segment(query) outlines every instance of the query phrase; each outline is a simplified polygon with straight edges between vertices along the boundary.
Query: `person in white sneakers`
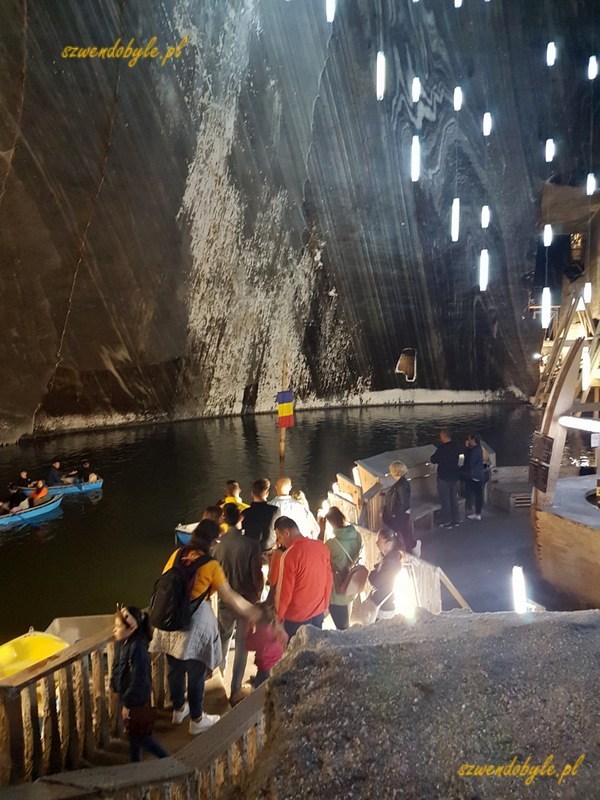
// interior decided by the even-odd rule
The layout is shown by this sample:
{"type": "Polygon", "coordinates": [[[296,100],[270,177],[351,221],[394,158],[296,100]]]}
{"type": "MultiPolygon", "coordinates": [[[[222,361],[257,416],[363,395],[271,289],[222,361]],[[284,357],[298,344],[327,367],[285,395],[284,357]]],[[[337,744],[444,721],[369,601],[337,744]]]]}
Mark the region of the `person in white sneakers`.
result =
{"type": "Polygon", "coordinates": [[[219,715],[203,713],[203,703],[206,672],[217,667],[221,663],[222,655],[218,626],[210,602],[210,595],[216,591],[220,599],[238,615],[253,623],[259,622],[261,612],[231,588],[220,564],[211,555],[220,533],[219,525],[212,520],[202,520],[193,532],[189,546],[177,550],[170,557],[156,586],[150,609],[150,618],[154,626],[154,633],[149,649],[150,653],[165,653],[167,658],[169,691],[173,705],[172,723],[179,724],[190,714],[189,733],[200,734],[220,719],[219,715]],[[169,618],[175,603],[169,604],[167,587],[163,595],[166,599],[161,609],[160,600],[156,600],[160,582],[172,571],[179,572],[190,587],[189,596],[192,614],[191,620],[183,629],[174,629],[169,618]],[[164,629],[160,624],[161,620],[152,618],[156,610],[156,616],[164,615],[164,629]],[[185,697],[187,677],[187,702],[185,697]]]}
{"type": "Polygon", "coordinates": [[[461,475],[465,483],[467,518],[471,520],[481,520],[483,500],[484,475],[483,456],[483,450],[480,443],[480,438],[478,434],[469,433],[465,443],[465,462],[461,470],[461,475]]]}
{"type": "Polygon", "coordinates": [[[268,502],[272,505],[277,506],[280,511],[280,516],[291,518],[296,524],[301,534],[309,538],[318,539],[320,532],[320,527],[311,511],[299,501],[293,498],[290,494],[292,486],[291,478],[282,475],[276,483],[275,488],[277,496],[268,502]]]}

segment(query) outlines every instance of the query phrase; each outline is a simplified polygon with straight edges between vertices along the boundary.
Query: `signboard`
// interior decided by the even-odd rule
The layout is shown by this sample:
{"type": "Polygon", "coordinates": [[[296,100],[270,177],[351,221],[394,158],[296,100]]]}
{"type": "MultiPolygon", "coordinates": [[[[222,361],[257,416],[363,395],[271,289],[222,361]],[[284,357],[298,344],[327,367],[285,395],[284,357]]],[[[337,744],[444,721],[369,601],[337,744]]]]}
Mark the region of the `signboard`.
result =
{"type": "Polygon", "coordinates": [[[537,431],[534,434],[529,465],[529,483],[541,492],[547,492],[549,470],[554,440],[552,437],[546,436],[537,431]]]}

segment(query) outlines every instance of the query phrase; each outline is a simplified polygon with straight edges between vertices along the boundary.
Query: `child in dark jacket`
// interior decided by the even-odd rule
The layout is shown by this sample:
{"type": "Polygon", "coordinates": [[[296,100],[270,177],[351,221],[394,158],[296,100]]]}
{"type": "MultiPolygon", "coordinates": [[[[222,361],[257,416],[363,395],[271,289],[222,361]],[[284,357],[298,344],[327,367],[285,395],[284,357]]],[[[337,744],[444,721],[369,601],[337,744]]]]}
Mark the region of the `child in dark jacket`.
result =
{"type": "Polygon", "coordinates": [[[265,602],[255,605],[261,610],[262,618],[254,627],[249,629],[245,641],[246,650],[255,652],[255,662],[258,672],[253,686],[258,687],[269,677],[271,668],[281,659],[289,638],[282,625],[277,621],[274,608],[271,604],[265,602]]]}
{"type": "Polygon", "coordinates": [[[154,712],[150,705],[151,693],[151,678],[148,645],[151,638],[150,626],[146,614],[137,607],[120,608],[115,617],[114,632],[116,643],[115,656],[111,680],[111,689],[119,695],[122,706],[122,715],[127,727],[129,740],[131,761],[136,762],[141,760],[141,747],[161,759],[169,755],[152,736],[154,721],[154,712]]]}

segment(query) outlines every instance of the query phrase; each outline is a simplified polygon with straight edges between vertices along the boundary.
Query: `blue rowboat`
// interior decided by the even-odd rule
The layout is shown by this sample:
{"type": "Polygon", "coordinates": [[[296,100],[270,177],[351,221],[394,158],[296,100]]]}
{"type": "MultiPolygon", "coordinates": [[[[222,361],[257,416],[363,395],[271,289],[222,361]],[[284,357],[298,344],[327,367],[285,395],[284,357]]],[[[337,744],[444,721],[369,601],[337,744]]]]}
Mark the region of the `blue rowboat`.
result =
{"type": "Polygon", "coordinates": [[[191,539],[191,535],[192,533],[199,523],[197,522],[187,524],[180,524],[176,527],[175,532],[176,533],[175,542],[177,546],[182,546],[188,545],[191,539]]]}
{"type": "Polygon", "coordinates": [[[17,525],[21,525],[40,520],[44,517],[56,511],[59,507],[63,499],[62,495],[58,495],[42,504],[20,512],[12,514],[8,514],[0,516],[0,528],[5,528],[17,525]]]}
{"type": "MultiPolygon", "coordinates": [[[[55,486],[48,486],[48,492],[50,496],[65,495],[70,495],[83,493],[98,492],[102,490],[103,484],[103,479],[91,482],[84,482],[69,484],[63,484],[55,486]]],[[[25,495],[29,495],[34,491],[33,487],[21,488],[25,495]]]]}

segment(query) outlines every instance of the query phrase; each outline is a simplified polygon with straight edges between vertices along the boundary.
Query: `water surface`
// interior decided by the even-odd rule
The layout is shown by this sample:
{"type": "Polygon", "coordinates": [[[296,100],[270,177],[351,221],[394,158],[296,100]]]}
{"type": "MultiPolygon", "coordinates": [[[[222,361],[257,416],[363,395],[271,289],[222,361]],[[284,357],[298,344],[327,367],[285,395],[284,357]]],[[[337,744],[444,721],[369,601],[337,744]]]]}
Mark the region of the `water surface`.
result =
{"type": "MultiPolygon", "coordinates": [[[[240,482],[246,500],[253,480],[266,475],[274,481],[279,474],[278,435],[273,416],[208,420],[81,434],[34,440],[0,450],[0,482],[8,483],[24,466],[34,476],[43,474],[55,455],[68,465],[77,465],[86,455],[105,480],[105,491],[97,502],[78,496],[64,499],[62,516],[38,526],[0,533],[0,642],[26,631],[30,625],[42,630],[57,616],[112,612],[116,602],[146,605],[155,580],[171,550],[175,524],[198,519],[203,508],[224,496],[223,483],[232,477],[240,482]]],[[[293,477],[295,485],[304,490],[314,509],[319,506],[338,471],[350,475],[354,461],[388,450],[432,443],[440,425],[448,425],[462,441],[468,430],[477,430],[497,453],[498,465],[527,464],[532,431],[539,422],[539,414],[521,405],[460,405],[313,411],[297,415],[297,426],[287,432],[286,472],[293,477]]]]}

